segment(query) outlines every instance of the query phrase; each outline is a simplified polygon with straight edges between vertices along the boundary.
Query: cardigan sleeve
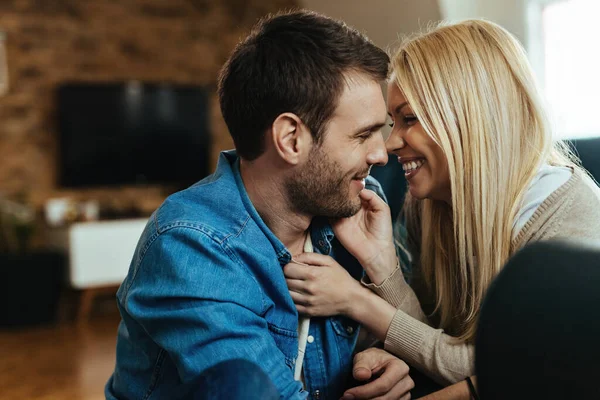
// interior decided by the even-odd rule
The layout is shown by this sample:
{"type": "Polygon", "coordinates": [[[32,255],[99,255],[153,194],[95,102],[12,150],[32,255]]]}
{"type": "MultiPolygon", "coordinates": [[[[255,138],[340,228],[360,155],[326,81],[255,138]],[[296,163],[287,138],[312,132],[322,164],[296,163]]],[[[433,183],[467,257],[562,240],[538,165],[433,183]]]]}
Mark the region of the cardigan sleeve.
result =
{"type": "Polygon", "coordinates": [[[447,334],[443,330],[432,327],[426,315],[423,311],[415,293],[405,280],[399,267],[379,286],[369,282],[367,277],[361,283],[394,306],[397,310],[388,330],[385,340],[385,349],[432,378],[440,384],[447,385],[454,383],[474,374],[474,346],[447,334]]]}

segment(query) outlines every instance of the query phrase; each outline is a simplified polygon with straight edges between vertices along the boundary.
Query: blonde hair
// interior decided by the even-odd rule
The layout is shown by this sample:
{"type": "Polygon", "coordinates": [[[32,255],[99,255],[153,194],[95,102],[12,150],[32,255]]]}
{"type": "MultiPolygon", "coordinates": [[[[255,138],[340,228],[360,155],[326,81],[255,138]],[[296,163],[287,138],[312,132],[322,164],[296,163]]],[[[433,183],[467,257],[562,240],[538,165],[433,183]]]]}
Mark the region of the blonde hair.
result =
{"type": "Polygon", "coordinates": [[[501,26],[482,20],[469,20],[455,24],[441,24],[428,32],[406,39],[392,59],[393,79],[397,83],[425,131],[443,149],[448,161],[452,200],[451,205],[430,199],[420,201],[407,197],[405,208],[408,219],[418,217],[421,233],[420,260],[422,277],[428,290],[436,300],[435,315],[439,318],[440,326],[459,339],[469,341],[474,339],[478,314],[487,288],[514,250],[511,246],[513,226],[524,192],[543,163],[578,167],[572,162],[565,145],[554,141],[526,54],[516,39],[501,26]]]}

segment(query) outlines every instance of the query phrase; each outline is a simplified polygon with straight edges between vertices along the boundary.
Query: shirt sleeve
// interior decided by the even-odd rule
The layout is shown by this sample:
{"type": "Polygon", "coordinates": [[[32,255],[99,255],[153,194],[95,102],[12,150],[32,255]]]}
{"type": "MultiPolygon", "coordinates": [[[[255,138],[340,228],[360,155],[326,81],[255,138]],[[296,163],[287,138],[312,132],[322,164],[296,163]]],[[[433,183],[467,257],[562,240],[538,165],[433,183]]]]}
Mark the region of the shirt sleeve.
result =
{"type": "MultiPolygon", "coordinates": [[[[306,395],[300,383],[293,379],[290,356],[286,357],[279,348],[264,316],[266,303],[259,285],[254,276],[219,243],[204,232],[187,227],[177,227],[164,232],[151,244],[134,271],[135,276],[122,299],[122,305],[126,311],[147,333],[153,341],[167,353],[176,366],[181,381],[188,384],[205,370],[223,361],[235,359],[244,359],[259,365],[272,380],[282,397],[286,399],[305,399],[306,395]]],[[[295,337],[281,336],[278,340],[296,341],[295,337]]]]}

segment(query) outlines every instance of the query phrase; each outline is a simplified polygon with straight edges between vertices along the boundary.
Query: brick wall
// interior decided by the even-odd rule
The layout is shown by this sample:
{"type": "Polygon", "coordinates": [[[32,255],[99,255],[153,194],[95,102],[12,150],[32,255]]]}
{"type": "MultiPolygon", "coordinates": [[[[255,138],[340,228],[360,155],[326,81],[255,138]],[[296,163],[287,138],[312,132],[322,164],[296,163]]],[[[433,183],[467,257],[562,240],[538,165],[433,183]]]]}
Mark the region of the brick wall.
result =
{"type": "MultiPolygon", "coordinates": [[[[135,208],[151,212],[163,199],[169,188],[160,187],[83,190],[66,190],[56,187],[57,139],[54,96],[57,85],[65,81],[107,82],[135,79],[143,81],[214,86],[218,70],[236,43],[263,14],[296,6],[294,0],[0,0],[0,28],[8,34],[6,41],[10,82],[10,92],[0,99],[0,192],[11,197],[23,194],[39,209],[47,198],[67,196],[83,200],[92,198],[119,208],[135,208]]],[[[220,150],[233,147],[221,117],[214,93],[211,99],[211,125],[213,133],[213,165],[220,150]]]]}

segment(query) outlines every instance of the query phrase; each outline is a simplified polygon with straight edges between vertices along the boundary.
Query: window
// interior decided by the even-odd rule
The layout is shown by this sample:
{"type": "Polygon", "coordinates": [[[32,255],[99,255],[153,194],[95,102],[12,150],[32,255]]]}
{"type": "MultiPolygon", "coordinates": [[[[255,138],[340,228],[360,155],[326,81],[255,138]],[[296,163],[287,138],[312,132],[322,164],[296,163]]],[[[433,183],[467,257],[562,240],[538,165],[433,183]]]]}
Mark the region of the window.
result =
{"type": "Polygon", "coordinates": [[[600,38],[600,0],[569,0],[546,5],[542,12],[544,59],[544,81],[545,91],[553,122],[560,138],[579,138],[600,136],[600,52],[598,42],[600,38]]]}

